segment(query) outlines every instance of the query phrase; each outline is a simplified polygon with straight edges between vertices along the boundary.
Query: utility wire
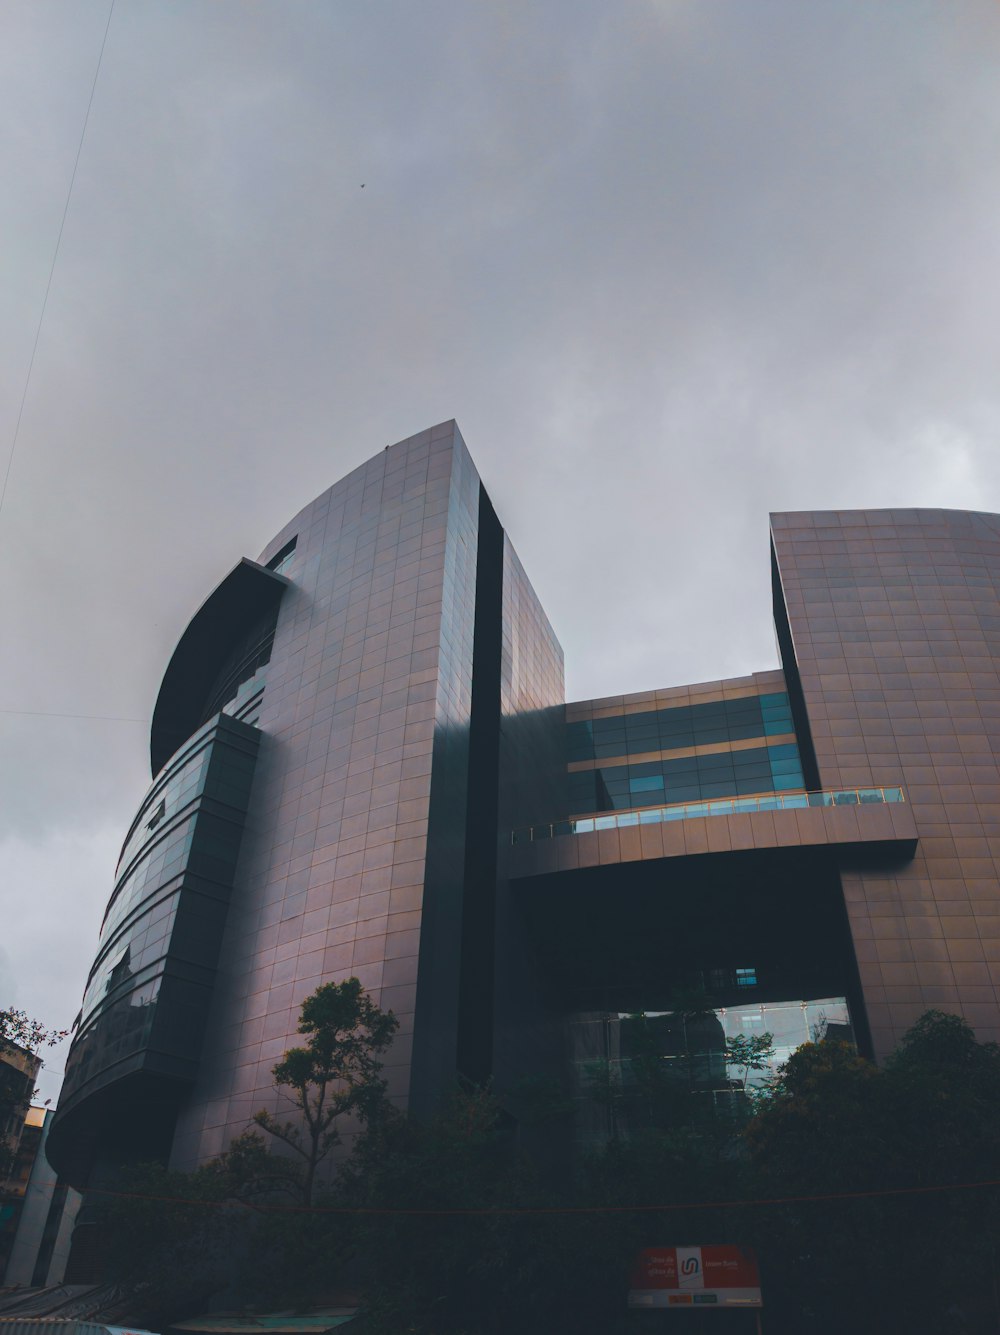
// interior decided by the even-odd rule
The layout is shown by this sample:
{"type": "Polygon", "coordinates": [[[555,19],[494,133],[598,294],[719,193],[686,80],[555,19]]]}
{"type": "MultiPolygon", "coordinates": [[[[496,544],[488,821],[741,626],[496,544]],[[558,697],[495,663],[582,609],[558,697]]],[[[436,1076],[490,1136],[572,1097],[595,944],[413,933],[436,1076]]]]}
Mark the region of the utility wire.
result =
{"type": "Polygon", "coordinates": [[[142,724],[148,723],[148,719],[116,716],[90,715],[49,711],[38,711],[0,708],[0,715],[15,716],[43,717],[98,721],[112,721],[142,724]]]}
{"type": "Polygon", "coordinates": [[[22,420],[57,260],[88,124],[116,0],[111,0],[108,16],[73,167],[44,295],[14,429],[13,437],[0,494],[0,512],[2,512],[13,462],[15,455],[22,420]]]}
{"type": "Polygon", "coordinates": [[[743,1200],[676,1202],[643,1205],[455,1208],[396,1208],[269,1205],[237,1200],[209,1200],[168,1196],[88,1187],[85,1194],[153,1201],[177,1205],[197,1205],[224,1208],[237,1204],[265,1213],[270,1212],[366,1216],[521,1216],[650,1213],[702,1210],[734,1209],[755,1206],[776,1206],[880,1197],[926,1194],[1000,1186],[1000,1178],[970,1182],[769,1198],[752,1198],[743,1200]]]}

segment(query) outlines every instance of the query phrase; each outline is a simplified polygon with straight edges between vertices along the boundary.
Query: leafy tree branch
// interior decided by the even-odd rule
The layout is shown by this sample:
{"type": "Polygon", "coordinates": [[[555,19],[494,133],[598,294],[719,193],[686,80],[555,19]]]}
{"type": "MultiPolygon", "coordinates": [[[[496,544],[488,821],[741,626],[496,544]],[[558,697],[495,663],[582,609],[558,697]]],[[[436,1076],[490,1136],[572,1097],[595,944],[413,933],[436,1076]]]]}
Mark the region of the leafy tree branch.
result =
{"type": "Polygon", "coordinates": [[[377,1057],[389,1047],[399,1023],[391,1011],[383,1012],[370,998],[357,977],[342,982],[324,984],[303,1002],[298,1030],[308,1038],[304,1046],[289,1049],[272,1070],[275,1085],[299,1113],[299,1119],[284,1121],[265,1109],[254,1115],[255,1123],[302,1159],[302,1197],[304,1205],[312,1204],[317,1168],[340,1141],[337,1119],[352,1113],[364,1124],[373,1118],[385,1102],[385,1082],[380,1078],[381,1064],[377,1057]]]}

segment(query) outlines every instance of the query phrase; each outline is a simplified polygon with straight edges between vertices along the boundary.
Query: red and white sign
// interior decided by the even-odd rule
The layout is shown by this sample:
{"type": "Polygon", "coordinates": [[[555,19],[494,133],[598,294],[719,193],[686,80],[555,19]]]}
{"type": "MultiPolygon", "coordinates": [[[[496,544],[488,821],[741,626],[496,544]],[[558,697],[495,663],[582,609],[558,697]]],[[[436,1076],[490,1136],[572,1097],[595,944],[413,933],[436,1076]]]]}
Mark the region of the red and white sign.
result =
{"type": "Polygon", "coordinates": [[[636,1260],[630,1279],[628,1302],[629,1307],[657,1307],[683,1309],[709,1307],[762,1307],[759,1276],[755,1254],[749,1249],[726,1245],[644,1249],[636,1260]]]}

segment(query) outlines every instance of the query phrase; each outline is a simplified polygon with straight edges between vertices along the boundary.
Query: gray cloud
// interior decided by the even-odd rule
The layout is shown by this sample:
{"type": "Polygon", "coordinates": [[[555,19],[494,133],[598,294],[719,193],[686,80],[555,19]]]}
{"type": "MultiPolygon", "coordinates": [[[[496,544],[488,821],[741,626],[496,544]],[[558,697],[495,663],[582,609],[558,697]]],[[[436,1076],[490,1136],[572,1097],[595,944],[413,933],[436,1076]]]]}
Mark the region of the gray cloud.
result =
{"type": "MultiPolygon", "coordinates": [[[[624,7],[583,0],[472,6],[449,0],[334,6],[239,0],[116,6],[56,269],[0,527],[6,598],[0,661],[2,708],[147,718],[163,666],[186,619],[228,566],[259,549],[296,508],[383,445],[455,415],[567,652],[570,695],[584,696],[716,677],[773,665],[765,521],[769,509],[914,504],[1000,509],[998,85],[1000,10],[986,0],[952,6],[785,0],[634,0],[624,7]]],[[[5,924],[21,922],[28,949],[9,952],[19,1002],[59,1023],[74,1013],[120,839],[145,783],[145,725],[5,715],[0,824],[5,924]]],[[[11,188],[0,203],[6,315],[0,325],[0,444],[10,440],[108,8],[101,0],[11,0],[0,58],[0,167],[11,188]]]]}

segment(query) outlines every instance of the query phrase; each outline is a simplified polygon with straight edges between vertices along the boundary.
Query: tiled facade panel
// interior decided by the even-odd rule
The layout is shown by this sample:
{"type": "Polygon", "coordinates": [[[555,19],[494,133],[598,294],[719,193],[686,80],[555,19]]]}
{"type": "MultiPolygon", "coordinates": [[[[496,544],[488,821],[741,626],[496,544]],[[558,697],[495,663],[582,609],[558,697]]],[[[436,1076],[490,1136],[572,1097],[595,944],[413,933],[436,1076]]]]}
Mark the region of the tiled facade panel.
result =
{"type": "Polygon", "coordinates": [[[183,1169],[221,1151],[258,1108],[276,1106],[270,1068],[297,1039],[299,1004],[320,983],[356,975],[402,1022],[385,1067],[393,1095],[405,1100],[409,1086],[429,822],[432,758],[461,727],[467,710],[469,647],[469,569],[475,569],[475,535],[465,520],[465,496],[479,485],[455,423],[445,423],[386,450],[308,505],[264,550],[262,563],[297,537],[295,556],[285,572],[291,583],[282,604],[259,720],[262,744],[199,1083],[178,1123],[172,1163],[183,1169]]]}
{"type": "Polygon", "coordinates": [[[528,934],[512,899],[508,877],[511,849],[508,831],[537,811],[562,810],[565,803],[565,752],[564,670],[562,650],[513,548],[505,534],[503,552],[502,615],[500,678],[499,880],[496,908],[495,1014],[493,1069],[497,1089],[508,1089],[526,1075],[558,1069],[565,1040],[564,1017],[550,1013],[528,934]]]}
{"type": "Polygon", "coordinates": [[[626,863],[756,851],[771,858],[776,850],[842,846],[854,856],[863,845],[874,846],[879,856],[892,846],[909,858],[917,838],[911,810],[906,803],[853,806],[830,806],[706,816],[695,815],[667,823],[639,824],[516,843],[509,852],[508,873],[511,879],[572,871],[593,867],[613,867],[626,863]]]}
{"type": "Polygon", "coordinates": [[[844,890],[876,1053],[884,1056],[923,1011],[933,1006],[962,1013],[984,1039],[1000,1039],[1000,860],[1000,517],[962,512],[900,510],[890,511],[780,514],[771,517],[774,548],[822,786],[901,784],[911,807],[919,839],[915,859],[892,869],[844,871],[844,890]]]}
{"type": "Polygon", "coordinates": [[[500,828],[506,831],[544,811],[562,812],[564,801],[564,663],[562,649],[510,542],[504,534],[503,567],[500,690],[501,761],[500,828]]]}
{"type": "Polygon", "coordinates": [[[421,910],[400,908],[403,931],[388,941],[383,971],[384,996],[400,996],[413,1011],[410,988],[416,987],[416,1008],[412,1024],[412,1074],[406,1093],[415,1112],[429,1113],[456,1078],[467,804],[469,795],[469,753],[475,628],[480,480],[457,431],[448,497],[447,540],[444,556],[436,696],[432,735],[432,769],[423,866],[415,865],[401,875],[422,877],[421,910]],[[389,990],[395,987],[409,989],[398,994],[389,990]]]}

